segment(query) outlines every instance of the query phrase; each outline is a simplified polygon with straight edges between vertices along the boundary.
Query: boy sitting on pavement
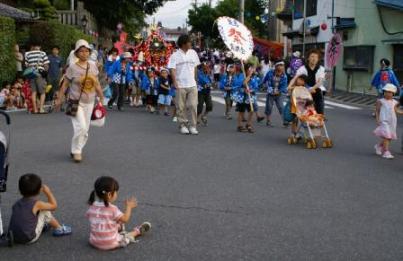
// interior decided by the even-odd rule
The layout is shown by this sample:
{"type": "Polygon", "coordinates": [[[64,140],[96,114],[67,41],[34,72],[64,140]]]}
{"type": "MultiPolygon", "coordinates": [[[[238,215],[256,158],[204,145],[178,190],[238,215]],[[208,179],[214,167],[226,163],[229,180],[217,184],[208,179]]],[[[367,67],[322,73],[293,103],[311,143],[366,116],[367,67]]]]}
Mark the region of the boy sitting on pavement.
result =
{"type": "Polygon", "coordinates": [[[57,207],[57,203],[56,199],[48,186],[42,184],[41,178],[35,174],[25,174],[19,178],[19,190],[23,197],[14,204],[12,208],[12,214],[9,229],[13,234],[15,242],[23,244],[33,243],[37,241],[43,231],[48,225],[53,228],[53,236],[57,237],[71,234],[71,228],[65,225],[61,225],[52,215],[51,211],[55,211],[57,207]],[[38,197],[41,192],[47,197],[47,202],[39,200],[38,197]]]}

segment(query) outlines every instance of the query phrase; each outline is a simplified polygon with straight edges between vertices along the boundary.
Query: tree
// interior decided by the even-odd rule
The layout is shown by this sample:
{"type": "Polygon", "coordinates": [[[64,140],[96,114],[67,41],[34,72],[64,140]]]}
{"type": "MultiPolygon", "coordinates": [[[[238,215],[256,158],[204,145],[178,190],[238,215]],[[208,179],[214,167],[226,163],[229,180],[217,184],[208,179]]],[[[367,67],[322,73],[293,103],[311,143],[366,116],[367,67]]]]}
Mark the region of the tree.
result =
{"type": "Polygon", "coordinates": [[[131,28],[135,27],[137,28],[143,26],[145,23],[145,16],[154,13],[158,8],[164,4],[168,0],[117,0],[113,1],[97,0],[86,0],[84,3],[85,9],[86,9],[93,14],[101,28],[115,29],[118,23],[122,23],[126,26],[131,28]]]}
{"type": "MultiPolygon", "coordinates": [[[[202,32],[203,35],[215,39],[219,33],[213,23],[219,16],[229,16],[238,19],[239,13],[239,0],[221,0],[215,8],[211,8],[208,4],[204,4],[198,7],[194,6],[189,10],[188,15],[189,24],[192,26],[192,32],[202,32]]],[[[267,0],[247,0],[245,3],[245,25],[251,30],[254,36],[267,37],[266,23],[262,23],[260,18],[263,13],[264,15],[264,10],[267,5],[267,0]]]]}

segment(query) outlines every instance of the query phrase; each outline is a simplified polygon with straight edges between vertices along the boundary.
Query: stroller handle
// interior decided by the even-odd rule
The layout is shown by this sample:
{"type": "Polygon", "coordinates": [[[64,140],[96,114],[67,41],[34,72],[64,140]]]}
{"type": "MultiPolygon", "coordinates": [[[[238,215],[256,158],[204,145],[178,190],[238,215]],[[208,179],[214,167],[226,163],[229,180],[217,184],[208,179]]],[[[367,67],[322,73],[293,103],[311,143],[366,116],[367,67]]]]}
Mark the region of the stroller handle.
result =
{"type": "Polygon", "coordinates": [[[9,114],[7,114],[4,110],[0,110],[0,114],[4,116],[6,119],[7,126],[8,125],[10,125],[11,121],[9,114]]]}

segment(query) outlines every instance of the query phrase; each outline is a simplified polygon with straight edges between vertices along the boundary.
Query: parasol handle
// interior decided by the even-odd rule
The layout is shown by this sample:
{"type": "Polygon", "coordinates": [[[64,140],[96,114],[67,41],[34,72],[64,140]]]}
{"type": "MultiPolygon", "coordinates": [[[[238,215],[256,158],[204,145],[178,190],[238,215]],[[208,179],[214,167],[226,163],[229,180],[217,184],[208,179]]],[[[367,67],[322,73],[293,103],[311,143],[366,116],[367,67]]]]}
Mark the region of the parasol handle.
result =
{"type": "MultiPolygon", "coordinates": [[[[251,98],[250,89],[248,85],[246,83],[245,85],[246,87],[249,100],[250,110],[252,112],[254,112],[253,104],[251,98]]],[[[246,74],[243,61],[241,59],[241,65],[242,71],[244,75],[244,76],[246,80],[247,75],[246,77],[246,74]]]]}

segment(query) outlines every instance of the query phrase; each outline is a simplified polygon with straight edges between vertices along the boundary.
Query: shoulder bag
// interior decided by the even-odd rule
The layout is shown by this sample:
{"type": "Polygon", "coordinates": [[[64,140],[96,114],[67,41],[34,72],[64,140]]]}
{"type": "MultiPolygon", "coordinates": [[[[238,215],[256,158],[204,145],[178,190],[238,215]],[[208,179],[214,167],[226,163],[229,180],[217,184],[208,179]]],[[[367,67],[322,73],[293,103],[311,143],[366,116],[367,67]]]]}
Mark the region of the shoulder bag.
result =
{"type": "Polygon", "coordinates": [[[80,100],[82,96],[84,85],[86,81],[88,76],[89,64],[88,62],[87,64],[86,72],[85,76],[84,81],[81,87],[79,99],[77,100],[76,100],[69,98],[67,102],[66,111],[66,115],[74,117],[77,115],[78,108],[80,100]]]}

